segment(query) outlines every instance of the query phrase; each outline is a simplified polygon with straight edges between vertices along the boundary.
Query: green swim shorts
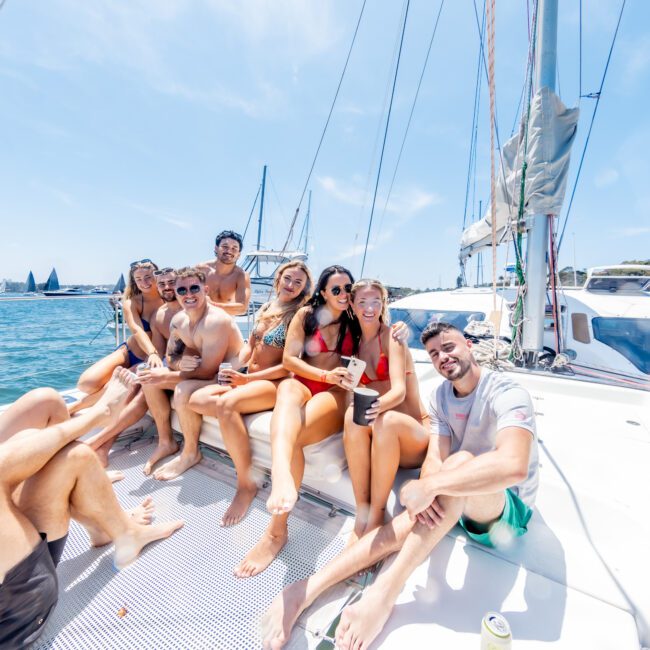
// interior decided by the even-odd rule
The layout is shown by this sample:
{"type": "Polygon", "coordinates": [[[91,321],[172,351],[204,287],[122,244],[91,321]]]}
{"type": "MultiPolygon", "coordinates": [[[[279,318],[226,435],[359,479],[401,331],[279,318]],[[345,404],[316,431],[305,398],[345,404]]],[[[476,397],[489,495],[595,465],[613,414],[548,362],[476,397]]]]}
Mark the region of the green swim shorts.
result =
{"type": "Polygon", "coordinates": [[[461,517],[459,523],[471,539],[483,545],[490,547],[501,547],[506,546],[516,537],[521,536],[527,532],[527,525],[533,512],[511,489],[505,489],[505,505],[500,519],[493,523],[488,532],[480,532],[473,530],[473,526],[461,517]]]}

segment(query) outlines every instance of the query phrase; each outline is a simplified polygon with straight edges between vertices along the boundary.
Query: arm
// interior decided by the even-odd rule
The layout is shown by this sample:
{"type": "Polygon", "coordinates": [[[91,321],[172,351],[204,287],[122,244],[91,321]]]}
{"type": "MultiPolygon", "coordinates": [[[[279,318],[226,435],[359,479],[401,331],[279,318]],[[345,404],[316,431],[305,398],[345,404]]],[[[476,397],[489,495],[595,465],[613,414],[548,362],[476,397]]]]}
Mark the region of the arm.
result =
{"type": "Polygon", "coordinates": [[[406,345],[401,343],[392,336],[389,339],[388,351],[390,384],[390,389],[378,399],[379,405],[378,413],[380,413],[394,408],[403,402],[406,396],[406,360],[407,350],[406,345]]]}
{"type": "Polygon", "coordinates": [[[161,317],[159,313],[160,309],[159,307],[154,314],[151,324],[152,338],[151,340],[157,352],[149,356],[147,360],[152,367],[163,367],[162,359],[164,358],[166,344],[165,338],[160,330],[160,325],[159,320],[161,317]]]}
{"type": "Polygon", "coordinates": [[[250,278],[248,273],[242,271],[242,277],[238,279],[236,287],[234,302],[213,302],[213,304],[225,310],[230,315],[237,315],[244,314],[247,312],[250,300],[251,288],[250,278]]]}
{"type": "Polygon", "coordinates": [[[201,358],[199,366],[190,371],[181,370],[180,374],[181,380],[192,379],[213,380],[223,359],[227,356],[231,332],[231,319],[222,315],[207,316],[200,332],[201,339],[200,354],[201,358]]]}
{"type": "Polygon", "coordinates": [[[180,337],[178,329],[180,324],[180,318],[182,318],[182,314],[177,314],[172,320],[170,324],[170,336],[167,344],[166,357],[168,367],[172,370],[178,370],[178,366],[181,360],[186,347],[186,345],[180,337]]]}
{"type": "Polygon", "coordinates": [[[148,357],[153,354],[157,354],[156,348],[142,326],[141,317],[137,310],[133,300],[127,300],[123,305],[123,311],[127,324],[131,331],[133,336],[141,349],[148,357]]]}

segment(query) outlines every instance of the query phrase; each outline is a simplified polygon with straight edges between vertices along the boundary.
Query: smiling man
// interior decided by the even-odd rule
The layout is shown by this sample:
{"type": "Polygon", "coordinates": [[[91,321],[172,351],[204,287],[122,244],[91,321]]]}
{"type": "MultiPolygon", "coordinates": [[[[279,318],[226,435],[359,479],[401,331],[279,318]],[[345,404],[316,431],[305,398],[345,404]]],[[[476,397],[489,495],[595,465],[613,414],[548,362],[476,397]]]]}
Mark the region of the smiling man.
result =
{"type": "Polygon", "coordinates": [[[286,643],[299,614],[329,587],[394,553],[396,557],[364,591],[361,599],[343,610],[336,634],[336,646],[341,649],[368,648],[383,628],[409,576],[421,564],[457,522],[473,540],[487,546],[507,545],[526,532],[538,485],[537,439],[532,402],[527,392],[505,375],[479,367],[471,352],[471,343],[453,325],[437,322],[427,326],[420,337],[436,369],[446,380],[432,392],[429,410],[431,425],[429,446],[419,480],[408,482],[401,491],[401,500],[406,510],[384,526],[362,537],[310,578],[289,585],[274,601],[263,623],[264,647],[276,650],[286,643]]]}
{"type": "Polygon", "coordinates": [[[206,277],[206,285],[209,298],[216,306],[220,307],[232,316],[246,313],[250,299],[251,287],[249,275],[236,264],[241,254],[242,246],[242,237],[236,232],[229,230],[224,230],[216,236],[214,252],[216,256],[215,260],[199,264],[196,268],[203,272],[206,277]]]}
{"type": "MultiPolygon", "coordinates": [[[[205,273],[196,268],[188,267],[176,271],[175,294],[182,309],[171,320],[166,359],[168,366],[159,384],[162,388],[174,386],[174,405],[180,421],[184,444],[182,453],[155,471],[154,478],[161,480],[169,480],[175,478],[200,461],[201,455],[198,449],[198,442],[203,418],[187,407],[192,392],[205,385],[214,382],[220,363],[226,359],[236,358],[243,344],[242,336],[232,319],[224,310],[210,303],[207,296],[205,273]],[[185,353],[189,350],[199,353],[191,356],[185,353]]],[[[142,379],[143,386],[157,381],[149,382],[149,375],[145,373],[142,379]]],[[[150,458],[149,471],[153,465],[150,458]]]]}

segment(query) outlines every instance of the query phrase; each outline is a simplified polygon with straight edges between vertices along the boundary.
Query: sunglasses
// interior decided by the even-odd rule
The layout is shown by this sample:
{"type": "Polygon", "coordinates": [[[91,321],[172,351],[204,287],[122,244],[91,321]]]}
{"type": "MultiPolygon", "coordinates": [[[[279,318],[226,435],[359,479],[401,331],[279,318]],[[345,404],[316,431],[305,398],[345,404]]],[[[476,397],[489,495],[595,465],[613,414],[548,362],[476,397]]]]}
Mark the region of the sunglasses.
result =
{"type": "Polygon", "coordinates": [[[330,289],[331,293],[335,296],[339,296],[343,290],[346,294],[350,294],[352,289],[352,284],[347,284],[343,286],[335,286],[330,289]]]}
{"type": "Polygon", "coordinates": [[[133,268],[139,266],[139,265],[148,263],[153,264],[152,260],[148,258],[143,259],[135,261],[130,263],[130,268],[133,268]]]}
{"type": "Polygon", "coordinates": [[[184,286],[178,287],[176,289],[176,293],[181,296],[185,296],[188,292],[192,294],[196,294],[200,292],[202,288],[201,285],[193,284],[188,288],[184,286]]]}
{"type": "Polygon", "coordinates": [[[175,272],[173,271],[175,270],[171,267],[165,267],[165,268],[153,271],[153,275],[156,277],[162,275],[175,272]]]}

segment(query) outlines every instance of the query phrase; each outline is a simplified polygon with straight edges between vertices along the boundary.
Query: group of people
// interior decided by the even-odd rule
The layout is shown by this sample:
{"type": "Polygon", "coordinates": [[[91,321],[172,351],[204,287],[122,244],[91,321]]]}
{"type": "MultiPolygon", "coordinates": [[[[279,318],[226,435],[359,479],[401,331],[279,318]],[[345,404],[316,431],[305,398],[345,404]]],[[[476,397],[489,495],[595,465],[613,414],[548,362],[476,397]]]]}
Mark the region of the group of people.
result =
{"type": "Polygon", "coordinates": [[[272,488],[266,504],[271,516],[264,534],[233,571],[241,579],[261,573],[287,543],[289,515],[297,500],[305,463],[304,448],[341,431],[356,505],[355,527],[344,552],[320,572],[283,590],[265,617],[264,642],[269,649],[284,646],[299,614],[327,587],[397,551],[398,558],[364,595],[362,601],[345,609],[336,639],[343,648],[365,648],[381,630],[408,575],[459,520],[469,536],[484,544],[494,544],[494,531],[504,527],[511,537],[525,533],[537,486],[536,433],[529,394],[508,379],[477,366],[463,333],[445,323],[430,323],[421,339],[438,372],[447,379],[433,394],[428,409],[423,406],[403,322],[390,326],[387,289],[377,280],[355,280],[349,270],[337,265],[326,267],[315,282],[303,261],[288,261],[276,270],[271,299],[257,311],[254,327],[245,343],[232,317],[246,311],[250,297],[250,279],[237,264],[243,242],[238,234],[227,230],[216,236],[214,261],[183,269],[159,268],[148,258],[132,263],[122,309],[132,334],[122,346],[84,371],[77,386],[86,396],[68,409],[54,392],[44,389],[25,395],[0,416],[0,483],[3,487],[0,542],[11,541],[14,553],[0,559],[0,630],[7,611],[15,611],[16,594],[30,593],[23,580],[26,571],[49,576],[50,598],[20,615],[23,627],[9,630],[12,637],[32,641],[56,599],[55,565],[61,555],[70,517],[87,526],[92,544],[115,543],[116,565],[132,561],[147,542],[170,535],[182,522],[149,526],[153,506],[148,499],[136,511],[125,513],[118,504],[105,471],[115,437],[150,411],[158,430],[157,446],[142,470],[160,481],[175,479],[201,460],[199,441],[204,414],[215,417],[237,474],[237,490],[220,523],[231,527],[242,520],[258,491],[244,415],[271,410],[272,488]],[[367,425],[354,423],[352,399],[353,376],[344,363],[353,356],[366,363],[359,383],[377,390],[378,397],[365,413],[367,425]],[[406,511],[387,522],[386,505],[399,467],[422,468],[420,479],[407,484],[400,493],[406,511]],[[70,480],[56,488],[56,499],[35,506],[58,472],[67,472],[70,480]],[[172,401],[184,440],[180,452],[171,426],[172,401]],[[84,443],[75,442],[84,432],[100,429],[84,443]]]}

